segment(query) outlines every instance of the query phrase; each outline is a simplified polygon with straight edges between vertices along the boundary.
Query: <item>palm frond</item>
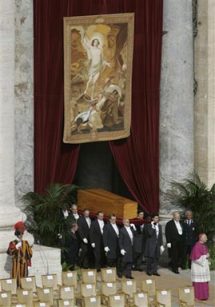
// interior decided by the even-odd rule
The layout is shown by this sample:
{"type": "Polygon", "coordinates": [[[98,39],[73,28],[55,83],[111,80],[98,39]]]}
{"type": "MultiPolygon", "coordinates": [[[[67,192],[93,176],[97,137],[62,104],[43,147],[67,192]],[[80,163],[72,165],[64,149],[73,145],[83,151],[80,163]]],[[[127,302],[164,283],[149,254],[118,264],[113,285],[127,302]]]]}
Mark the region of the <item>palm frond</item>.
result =
{"type": "Polygon", "coordinates": [[[59,213],[66,203],[69,207],[76,199],[78,187],[73,185],[65,185],[58,183],[54,184],[51,184],[46,190],[44,194],[40,194],[33,192],[29,192],[25,194],[22,198],[23,204],[23,210],[27,216],[26,224],[28,222],[28,228],[38,241],[45,245],[50,246],[59,246],[58,233],[61,232],[66,231],[68,226],[66,225],[65,221],[61,219],[59,213]]]}

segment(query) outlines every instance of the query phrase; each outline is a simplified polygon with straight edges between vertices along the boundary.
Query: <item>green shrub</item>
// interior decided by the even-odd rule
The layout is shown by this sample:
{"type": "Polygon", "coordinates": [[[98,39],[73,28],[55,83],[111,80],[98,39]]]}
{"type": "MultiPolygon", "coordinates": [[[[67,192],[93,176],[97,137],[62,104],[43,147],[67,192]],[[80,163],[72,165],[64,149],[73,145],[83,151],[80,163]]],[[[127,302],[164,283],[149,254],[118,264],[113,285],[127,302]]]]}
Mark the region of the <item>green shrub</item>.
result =
{"type": "Polygon", "coordinates": [[[210,262],[210,268],[211,270],[215,270],[215,244],[213,243],[209,245],[210,262]]]}
{"type": "Polygon", "coordinates": [[[199,176],[195,174],[193,179],[186,179],[182,182],[172,182],[172,191],[170,195],[172,203],[179,205],[187,209],[192,210],[194,218],[197,224],[199,233],[203,232],[207,234],[209,242],[212,242],[215,234],[215,183],[210,189],[200,180],[199,176]]]}
{"type": "Polygon", "coordinates": [[[28,231],[34,235],[35,242],[40,244],[52,247],[63,247],[61,242],[64,242],[64,236],[68,228],[68,224],[67,220],[61,218],[60,212],[65,206],[70,207],[72,203],[76,202],[76,196],[78,187],[74,185],[53,184],[49,186],[44,194],[39,194],[34,192],[30,192],[26,194],[21,198],[24,204],[23,209],[27,217],[26,223],[28,228],[28,231]],[[62,234],[62,238],[60,241],[58,234],[62,234]]]}

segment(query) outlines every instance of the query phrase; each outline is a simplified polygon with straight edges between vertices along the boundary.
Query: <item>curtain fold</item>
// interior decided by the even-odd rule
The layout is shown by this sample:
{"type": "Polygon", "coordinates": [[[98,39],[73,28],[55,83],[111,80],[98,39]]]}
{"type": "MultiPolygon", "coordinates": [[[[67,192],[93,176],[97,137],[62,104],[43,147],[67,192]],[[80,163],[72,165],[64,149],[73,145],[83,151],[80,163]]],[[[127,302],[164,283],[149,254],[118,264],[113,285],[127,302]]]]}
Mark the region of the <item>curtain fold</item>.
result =
{"type": "Polygon", "coordinates": [[[124,140],[110,142],[110,147],[122,177],[135,199],[149,212],[158,211],[159,207],[159,92],[161,57],[162,25],[162,12],[163,0],[34,0],[34,78],[35,86],[34,91],[35,113],[35,191],[42,192],[52,182],[71,183],[74,177],[78,161],[79,145],[63,144],[64,79],[63,81],[63,16],[95,15],[131,12],[135,12],[135,25],[132,96],[132,113],[131,136],[124,140]]]}
{"type": "Polygon", "coordinates": [[[115,160],[121,175],[132,195],[143,208],[150,213],[159,211],[159,116],[160,78],[161,62],[162,30],[163,2],[154,0],[156,1],[136,1],[135,18],[135,41],[134,46],[132,92],[132,114],[131,135],[127,140],[109,142],[115,160]]]}
{"type": "Polygon", "coordinates": [[[34,3],[34,93],[34,107],[35,147],[34,157],[35,165],[35,191],[41,193],[46,189],[49,184],[54,183],[71,183],[75,174],[78,160],[79,146],[63,143],[64,93],[63,44],[63,16],[73,14],[73,8],[69,6],[70,1],[58,1],[36,0],[34,3]]]}

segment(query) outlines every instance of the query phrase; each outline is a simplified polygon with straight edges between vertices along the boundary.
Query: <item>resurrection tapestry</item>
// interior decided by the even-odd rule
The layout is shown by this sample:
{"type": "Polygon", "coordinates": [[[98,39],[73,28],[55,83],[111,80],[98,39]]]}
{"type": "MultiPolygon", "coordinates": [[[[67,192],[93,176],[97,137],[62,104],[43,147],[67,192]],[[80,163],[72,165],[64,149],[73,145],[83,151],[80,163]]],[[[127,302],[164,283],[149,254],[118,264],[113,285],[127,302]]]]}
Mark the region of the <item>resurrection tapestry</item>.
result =
{"type": "Polygon", "coordinates": [[[123,14],[117,14],[97,16],[64,17],[64,97],[65,101],[64,120],[64,143],[79,143],[121,139],[129,136],[130,132],[131,110],[131,93],[132,71],[133,47],[134,17],[134,13],[127,13],[123,14]]]}

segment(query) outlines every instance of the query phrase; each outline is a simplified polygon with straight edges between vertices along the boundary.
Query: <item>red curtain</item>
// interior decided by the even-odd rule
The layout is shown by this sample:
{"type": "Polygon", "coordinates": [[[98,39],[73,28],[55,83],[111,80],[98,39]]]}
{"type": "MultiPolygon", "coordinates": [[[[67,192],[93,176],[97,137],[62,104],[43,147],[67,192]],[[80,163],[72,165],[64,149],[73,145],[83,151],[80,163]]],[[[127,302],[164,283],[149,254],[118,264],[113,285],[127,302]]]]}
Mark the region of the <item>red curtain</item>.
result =
{"type": "Polygon", "coordinates": [[[62,140],[63,134],[63,102],[64,98],[63,69],[63,16],[70,16],[135,12],[135,27],[133,73],[132,118],[131,137],[125,140],[111,142],[110,146],[117,165],[124,180],[133,196],[148,212],[157,211],[159,207],[159,95],[162,25],[162,10],[163,0],[34,0],[34,33],[35,43],[34,48],[35,92],[35,191],[41,192],[52,182],[60,182],[67,183],[72,182],[77,165],[79,146],[63,144],[62,140]]]}
{"type": "Polygon", "coordinates": [[[35,191],[41,193],[45,190],[50,183],[71,183],[75,174],[78,159],[79,145],[64,144],[62,140],[63,136],[64,89],[63,51],[63,16],[73,15],[74,10],[68,5],[74,1],[52,0],[34,0],[34,82],[35,86],[34,90],[35,138],[35,181],[35,191]]]}
{"type": "Polygon", "coordinates": [[[115,160],[122,177],[132,195],[145,210],[151,212],[159,212],[159,108],[161,57],[162,35],[162,19],[163,13],[162,1],[156,0],[154,1],[151,0],[147,1],[133,1],[136,3],[135,12],[135,41],[134,46],[133,69],[132,106],[132,117],[131,136],[126,140],[110,142],[110,146],[115,160]]]}

